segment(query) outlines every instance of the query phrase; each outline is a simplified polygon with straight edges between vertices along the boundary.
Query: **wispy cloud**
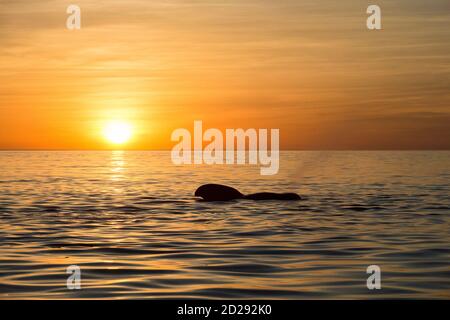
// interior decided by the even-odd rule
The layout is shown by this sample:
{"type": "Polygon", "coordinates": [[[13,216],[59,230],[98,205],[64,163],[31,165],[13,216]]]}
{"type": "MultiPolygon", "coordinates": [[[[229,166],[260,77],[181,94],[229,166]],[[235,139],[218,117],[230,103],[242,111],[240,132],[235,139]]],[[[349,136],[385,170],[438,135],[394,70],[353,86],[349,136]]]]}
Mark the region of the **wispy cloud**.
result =
{"type": "MultiPolygon", "coordinates": [[[[422,132],[413,114],[432,113],[438,115],[422,121],[439,128],[449,112],[450,53],[449,1],[436,0],[431,3],[419,1],[377,1],[382,9],[383,31],[370,32],[365,27],[367,1],[270,1],[266,0],[178,1],[113,0],[109,1],[75,0],[82,9],[82,31],[72,32],[65,29],[66,7],[74,1],[43,0],[39,1],[0,0],[0,147],[13,145],[43,147],[47,144],[68,147],[87,148],[102,147],[88,134],[80,134],[79,129],[88,132],[94,123],[107,113],[128,114],[145,127],[152,127],[153,141],[141,141],[137,148],[169,147],[168,132],[181,125],[188,125],[196,116],[215,127],[280,127],[282,134],[282,146],[288,148],[311,148],[325,146],[368,148],[381,146],[372,139],[361,140],[357,137],[378,130],[396,147],[413,146],[422,132]],[[48,138],[64,130],[72,137],[70,146],[55,138],[45,140],[31,139],[20,130],[25,126],[30,135],[45,131],[48,138]],[[402,130],[410,136],[409,140],[392,125],[393,114],[400,115],[402,130]],[[335,131],[343,129],[347,140],[335,141],[335,131]]],[[[428,130],[426,136],[431,146],[441,133],[440,129],[428,130]]],[[[438,146],[448,148],[449,141],[438,146]]]]}

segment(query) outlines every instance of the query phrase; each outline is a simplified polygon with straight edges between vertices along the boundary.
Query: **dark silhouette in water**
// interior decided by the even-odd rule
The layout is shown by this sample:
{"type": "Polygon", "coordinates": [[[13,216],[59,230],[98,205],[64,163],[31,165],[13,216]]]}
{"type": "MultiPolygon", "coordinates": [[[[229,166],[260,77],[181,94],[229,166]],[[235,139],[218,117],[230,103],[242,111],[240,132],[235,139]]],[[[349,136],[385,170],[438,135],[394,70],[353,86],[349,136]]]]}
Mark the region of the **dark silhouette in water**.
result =
{"type": "Polygon", "coordinates": [[[273,193],[267,192],[257,193],[246,195],[243,194],[234,188],[228,186],[216,184],[206,184],[198,188],[195,192],[195,196],[201,197],[206,201],[228,201],[238,199],[263,200],[301,200],[301,198],[298,194],[294,193],[273,193]]]}

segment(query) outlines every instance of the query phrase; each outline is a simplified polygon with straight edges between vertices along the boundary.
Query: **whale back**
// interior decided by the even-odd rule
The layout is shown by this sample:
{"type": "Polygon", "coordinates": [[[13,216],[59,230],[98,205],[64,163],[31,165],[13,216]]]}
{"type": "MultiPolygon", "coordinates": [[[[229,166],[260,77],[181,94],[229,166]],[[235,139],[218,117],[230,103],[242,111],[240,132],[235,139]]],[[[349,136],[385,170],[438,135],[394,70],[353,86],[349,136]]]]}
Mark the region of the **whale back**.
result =
{"type": "Polygon", "coordinates": [[[243,198],[243,194],[238,191],[237,189],[227,186],[216,184],[207,184],[199,187],[195,192],[195,196],[201,197],[206,201],[226,201],[243,198]]]}
{"type": "Polygon", "coordinates": [[[301,198],[298,194],[294,193],[276,193],[266,192],[262,192],[260,193],[256,193],[244,196],[244,199],[257,200],[301,200],[301,198]]]}

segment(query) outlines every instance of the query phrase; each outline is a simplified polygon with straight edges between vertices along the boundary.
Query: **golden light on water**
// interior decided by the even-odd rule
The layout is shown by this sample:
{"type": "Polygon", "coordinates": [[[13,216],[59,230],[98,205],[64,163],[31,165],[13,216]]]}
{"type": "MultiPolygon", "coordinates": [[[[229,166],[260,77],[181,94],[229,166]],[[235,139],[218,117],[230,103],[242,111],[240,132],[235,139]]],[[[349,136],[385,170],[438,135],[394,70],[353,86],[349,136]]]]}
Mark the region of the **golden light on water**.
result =
{"type": "Polygon", "coordinates": [[[111,143],[116,144],[123,144],[127,142],[131,139],[133,132],[132,127],[129,123],[122,121],[111,121],[106,124],[103,130],[103,134],[106,140],[111,143]]]}

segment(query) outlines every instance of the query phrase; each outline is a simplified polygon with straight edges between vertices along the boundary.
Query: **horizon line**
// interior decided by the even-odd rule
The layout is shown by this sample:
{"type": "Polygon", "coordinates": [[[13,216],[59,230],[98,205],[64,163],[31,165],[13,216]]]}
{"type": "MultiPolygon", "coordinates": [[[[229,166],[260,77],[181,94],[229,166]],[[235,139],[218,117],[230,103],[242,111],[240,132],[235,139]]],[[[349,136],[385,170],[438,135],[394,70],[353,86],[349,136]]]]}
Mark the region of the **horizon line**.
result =
{"type": "MultiPolygon", "coordinates": [[[[368,151],[450,151],[450,148],[432,148],[428,149],[422,148],[418,149],[406,148],[387,148],[353,149],[348,148],[336,149],[319,148],[317,149],[285,149],[279,150],[279,152],[286,151],[363,151],[361,152],[368,151]]],[[[15,148],[7,149],[1,149],[0,147],[0,152],[4,152],[19,151],[25,152],[50,151],[54,152],[75,151],[96,152],[100,152],[102,151],[106,152],[117,151],[150,151],[159,152],[168,151],[172,151],[172,149],[30,149],[13,149],[15,148]]],[[[190,152],[199,151],[204,151],[202,150],[190,150],[190,152]]],[[[228,150],[217,150],[225,152],[228,150]]],[[[248,152],[250,150],[240,150],[248,152]]],[[[239,151],[238,149],[233,151],[239,151]]],[[[270,149],[266,151],[271,151],[270,149]]]]}

